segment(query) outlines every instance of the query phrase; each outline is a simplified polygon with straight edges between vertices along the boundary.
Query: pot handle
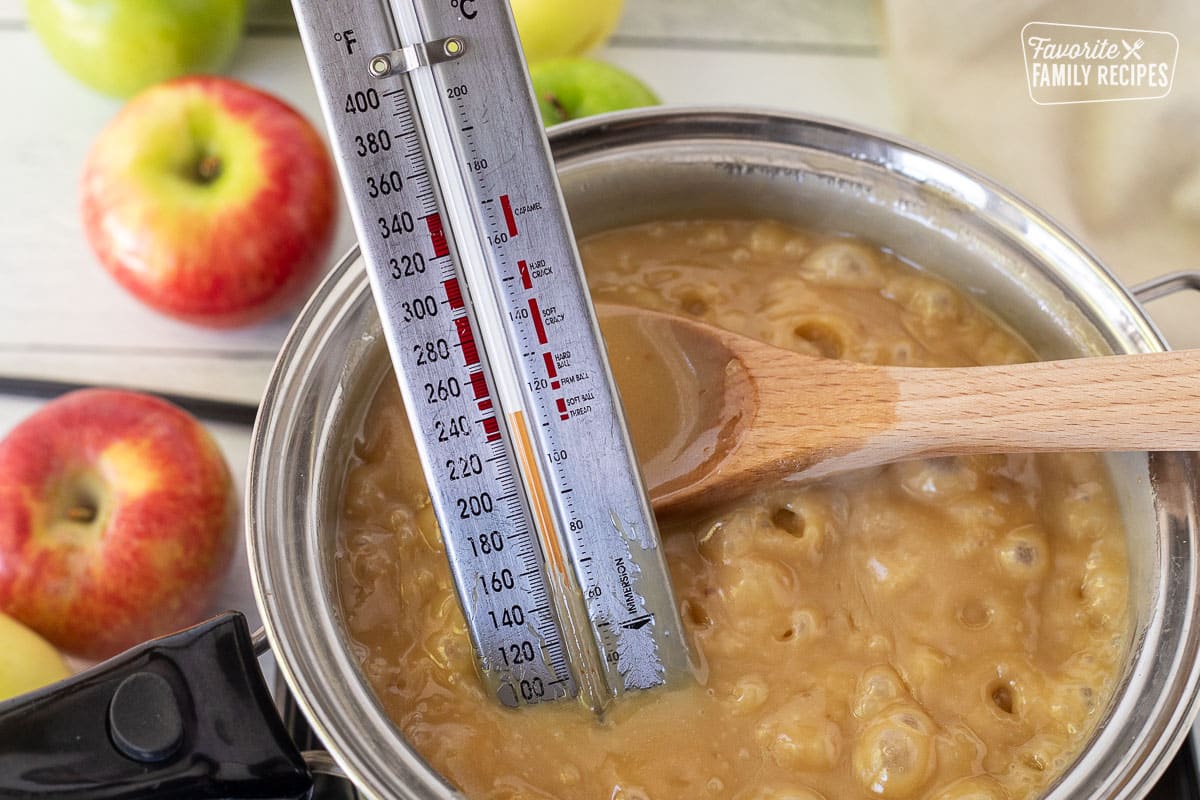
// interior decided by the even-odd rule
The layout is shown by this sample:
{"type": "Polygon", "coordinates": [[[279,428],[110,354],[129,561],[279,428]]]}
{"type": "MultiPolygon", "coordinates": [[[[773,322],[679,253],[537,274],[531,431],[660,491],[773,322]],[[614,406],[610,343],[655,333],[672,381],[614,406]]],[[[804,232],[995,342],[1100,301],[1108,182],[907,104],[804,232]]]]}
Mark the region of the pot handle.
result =
{"type": "Polygon", "coordinates": [[[0,703],[0,798],[61,798],[65,800],[114,800],[139,797],[172,798],[303,798],[312,786],[312,775],[279,718],[260,670],[246,621],[240,613],[228,612],[189,629],[139,645],[87,671],[37,691],[0,703]]]}
{"type": "Polygon", "coordinates": [[[1148,302],[1168,296],[1187,289],[1200,292],[1200,271],[1179,271],[1162,275],[1131,287],[1130,291],[1139,302],[1148,302]]]}

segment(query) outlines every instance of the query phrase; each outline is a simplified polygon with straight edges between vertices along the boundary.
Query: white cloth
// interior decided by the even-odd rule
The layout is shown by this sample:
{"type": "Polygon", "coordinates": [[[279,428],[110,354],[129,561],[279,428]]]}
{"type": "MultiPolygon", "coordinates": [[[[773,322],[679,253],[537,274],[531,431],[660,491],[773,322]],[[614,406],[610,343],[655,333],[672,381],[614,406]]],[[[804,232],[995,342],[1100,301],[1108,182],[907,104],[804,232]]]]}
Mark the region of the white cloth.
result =
{"type": "MultiPolygon", "coordinates": [[[[930,3],[913,0],[887,0],[885,7],[888,54],[902,129],[908,136],[956,158],[994,178],[1049,213],[1099,256],[1128,285],[1178,269],[1200,269],[1200,68],[1200,3],[1186,0],[1129,3],[1110,0],[1019,0],[930,3]],[[1032,21],[1156,30],[1174,32],[1180,43],[1173,85],[1167,98],[1149,100],[1050,106],[1035,105],[1028,92],[1021,40],[1021,27],[1032,21]]],[[[1175,347],[1200,347],[1199,295],[1152,304],[1149,309],[1175,347]]]]}

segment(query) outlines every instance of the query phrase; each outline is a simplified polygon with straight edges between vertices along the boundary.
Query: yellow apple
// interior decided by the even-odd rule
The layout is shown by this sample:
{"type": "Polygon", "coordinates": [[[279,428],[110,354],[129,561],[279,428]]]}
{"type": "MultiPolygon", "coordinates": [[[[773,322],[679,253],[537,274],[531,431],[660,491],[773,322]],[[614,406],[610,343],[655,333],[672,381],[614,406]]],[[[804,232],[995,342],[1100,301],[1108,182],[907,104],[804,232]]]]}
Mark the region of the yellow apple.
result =
{"type": "Polygon", "coordinates": [[[533,64],[546,59],[581,55],[603,43],[615,28],[621,15],[624,0],[589,0],[585,3],[574,0],[511,0],[511,6],[528,63],[533,64]]]}
{"type": "Polygon", "coordinates": [[[0,702],[67,677],[71,674],[59,653],[45,640],[7,615],[0,613],[0,702]]]}

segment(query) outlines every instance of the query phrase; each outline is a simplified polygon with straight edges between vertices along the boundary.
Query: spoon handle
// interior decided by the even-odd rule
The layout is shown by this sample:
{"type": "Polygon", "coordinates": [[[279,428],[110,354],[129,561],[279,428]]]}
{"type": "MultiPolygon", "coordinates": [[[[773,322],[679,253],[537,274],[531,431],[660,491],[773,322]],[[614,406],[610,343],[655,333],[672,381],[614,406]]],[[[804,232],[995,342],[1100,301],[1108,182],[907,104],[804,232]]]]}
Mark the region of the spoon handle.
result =
{"type": "Polygon", "coordinates": [[[947,455],[990,452],[1112,451],[1129,450],[1200,450],[1200,350],[1178,351],[971,368],[887,368],[898,389],[894,434],[918,447],[911,455],[947,455]]]}

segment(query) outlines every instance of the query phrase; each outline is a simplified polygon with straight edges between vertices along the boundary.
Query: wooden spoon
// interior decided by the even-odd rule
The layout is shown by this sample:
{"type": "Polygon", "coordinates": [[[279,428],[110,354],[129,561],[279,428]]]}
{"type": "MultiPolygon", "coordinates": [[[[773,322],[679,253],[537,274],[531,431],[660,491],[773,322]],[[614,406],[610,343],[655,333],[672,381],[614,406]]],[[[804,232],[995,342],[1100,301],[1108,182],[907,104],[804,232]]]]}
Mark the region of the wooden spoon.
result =
{"type": "Polygon", "coordinates": [[[1200,450],[1200,350],[1086,358],[999,366],[956,368],[880,367],[801,355],[686,318],[629,307],[600,305],[599,314],[614,372],[628,410],[630,427],[656,510],[692,508],[747,493],[762,485],[784,479],[810,479],[911,458],[988,453],[1148,450],[1200,450]]]}

